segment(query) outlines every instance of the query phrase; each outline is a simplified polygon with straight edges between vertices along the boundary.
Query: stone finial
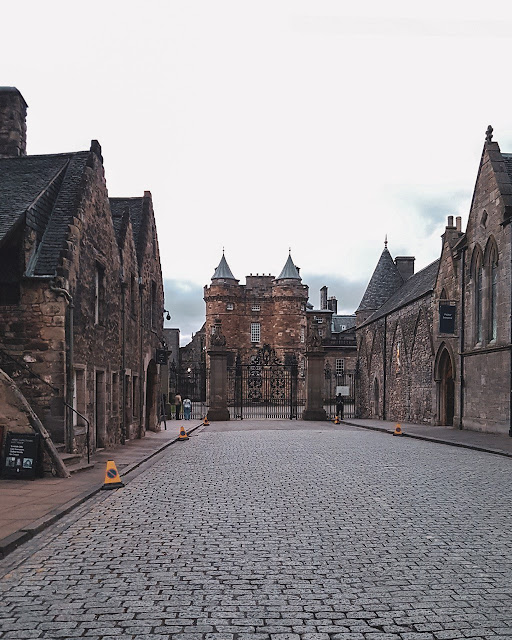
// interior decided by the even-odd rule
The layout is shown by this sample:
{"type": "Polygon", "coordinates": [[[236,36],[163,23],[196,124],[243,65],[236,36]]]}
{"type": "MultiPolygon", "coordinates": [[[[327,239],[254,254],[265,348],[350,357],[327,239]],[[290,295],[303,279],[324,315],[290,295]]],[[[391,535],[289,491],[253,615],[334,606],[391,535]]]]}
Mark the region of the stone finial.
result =
{"type": "Polygon", "coordinates": [[[490,124],[487,128],[486,133],[486,142],[492,142],[493,132],[493,128],[490,124]]]}
{"type": "Polygon", "coordinates": [[[385,249],[387,249],[388,242],[387,233],[385,236],[385,240],[384,245],[385,245],[385,249]]]}

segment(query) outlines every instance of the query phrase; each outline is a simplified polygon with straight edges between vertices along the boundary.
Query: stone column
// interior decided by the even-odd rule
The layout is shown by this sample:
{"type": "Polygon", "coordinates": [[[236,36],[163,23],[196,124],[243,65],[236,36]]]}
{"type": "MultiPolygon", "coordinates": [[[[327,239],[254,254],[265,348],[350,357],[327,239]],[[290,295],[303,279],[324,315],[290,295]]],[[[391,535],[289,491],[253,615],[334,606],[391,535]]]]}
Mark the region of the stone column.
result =
{"type": "Polygon", "coordinates": [[[208,420],[213,421],[228,421],[230,417],[227,405],[228,387],[228,375],[227,364],[228,352],[225,348],[226,340],[221,330],[221,323],[220,319],[216,319],[212,330],[212,334],[210,338],[210,348],[208,352],[210,362],[209,383],[209,409],[207,415],[208,420]]]}
{"type": "Polygon", "coordinates": [[[308,341],[306,353],[307,366],[306,389],[306,406],[302,416],[302,420],[319,421],[327,420],[327,415],[323,405],[324,373],[324,362],[325,352],[322,347],[321,340],[317,329],[314,325],[312,335],[308,341]]]}

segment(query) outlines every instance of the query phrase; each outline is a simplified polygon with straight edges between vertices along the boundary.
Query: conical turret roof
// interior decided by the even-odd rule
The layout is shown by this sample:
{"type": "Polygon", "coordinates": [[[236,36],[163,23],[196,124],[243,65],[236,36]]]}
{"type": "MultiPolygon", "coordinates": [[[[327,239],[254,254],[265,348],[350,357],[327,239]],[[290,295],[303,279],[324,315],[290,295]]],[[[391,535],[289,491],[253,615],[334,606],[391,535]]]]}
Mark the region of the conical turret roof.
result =
{"type": "Polygon", "coordinates": [[[295,266],[291,257],[291,253],[290,252],[288,258],[279,276],[276,280],[289,279],[295,279],[301,281],[301,276],[300,278],[299,272],[296,266],[295,266]]]}
{"type": "Polygon", "coordinates": [[[237,280],[232,273],[230,268],[225,258],[224,251],[221,260],[212,277],[212,280],[219,279],[224,279],[237,280]]]}
{"type": "Polygon", "coordinates": [[[387,242],[367,287],[357,311],[373,311],[378,309],[403,285],[404,281],[387,248],[387,242]]]}

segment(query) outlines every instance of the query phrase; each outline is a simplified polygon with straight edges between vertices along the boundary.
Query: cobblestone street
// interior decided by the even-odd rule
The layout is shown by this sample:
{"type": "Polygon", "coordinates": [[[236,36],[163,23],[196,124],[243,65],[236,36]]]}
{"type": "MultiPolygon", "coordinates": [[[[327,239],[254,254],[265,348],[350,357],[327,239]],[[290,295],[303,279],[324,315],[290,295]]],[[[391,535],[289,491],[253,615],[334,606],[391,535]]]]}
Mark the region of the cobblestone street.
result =
{"type": "Polygon", "coordinates": [[[226,640],[436,640],[512,638],[512,529],[511,460],[500,456],[347,427],[342,430],[305,429],[237,431],[241,423],[232,423],[229,429],[216,431],[214,425],[167,449],[156,462],[121,489],[100,494],[0,562],[0,638],[89,638],[226,640]]]}

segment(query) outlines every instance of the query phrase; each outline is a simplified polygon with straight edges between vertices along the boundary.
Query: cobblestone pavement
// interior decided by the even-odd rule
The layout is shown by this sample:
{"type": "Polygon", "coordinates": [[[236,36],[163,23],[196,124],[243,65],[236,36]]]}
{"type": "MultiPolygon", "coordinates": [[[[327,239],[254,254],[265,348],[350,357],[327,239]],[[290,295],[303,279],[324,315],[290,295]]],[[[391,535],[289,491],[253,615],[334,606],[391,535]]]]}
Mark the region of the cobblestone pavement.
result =
{"type": "Polygon", "coordinates": [[[150,468],[139,474],[125,488],[100,494],[0,562],[0,638],[104,638],[198,640],[436,640],[512,638],[512,527],[511,462],[508,458],[349,428],[342,431],[203,431],[185,443],[174,445],[150,468]]]}

